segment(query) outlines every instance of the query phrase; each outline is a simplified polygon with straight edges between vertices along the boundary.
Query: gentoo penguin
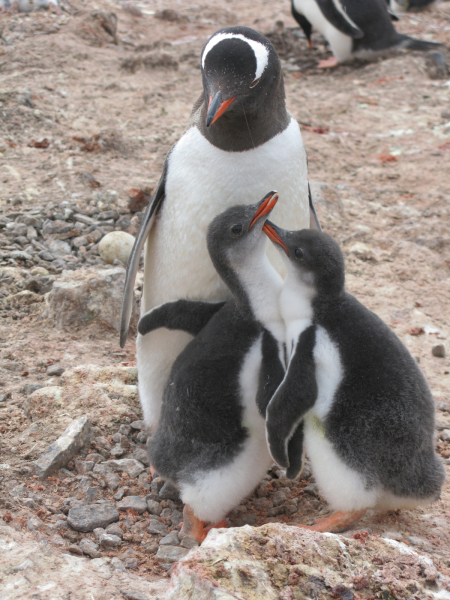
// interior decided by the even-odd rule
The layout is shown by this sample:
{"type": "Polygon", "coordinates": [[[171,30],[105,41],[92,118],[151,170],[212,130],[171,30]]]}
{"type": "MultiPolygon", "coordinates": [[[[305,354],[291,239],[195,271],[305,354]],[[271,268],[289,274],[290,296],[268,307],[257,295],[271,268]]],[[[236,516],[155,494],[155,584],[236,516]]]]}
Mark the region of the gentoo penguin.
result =
{"type": "MultiPolygon", "coordinates": [[[[257,202],[269,189],[277,189],[283,199],[283,204],[275,209],[277,221],[287,226],[309,227],[312,213],[308,196],[306,155],[298,123],[286,110],[284,84],[279,58],[270,42],[258,32],[246,27],[227,27],[216,32],[204,46],[201,56],[201,68],[204,92],[194,106],[186,131],[167,156],[159,184],[145,214],[128,264],[122,309],[120,343],[124,345],[128,333],[134,282],[142,249],[146,240],[143,293],[141,304],[141,315],[162,303],[179,299],[201,300],[212,302],[227,300],[229,291],[214,269],[206,247],[206,230],[213,218],[232,205],[257,202]]],[[[137,338],[137,359],[140,397],[145,421],[148,426],[157,425],[163,390],[173,362],[178,354],[193,337],[186,332],[161,330],[137,338]]],[[[282,273],[285,268],[273,248],[269,248],[269,258],[282,273]]]]}
{"type": "Polygon", "coordinates": [[[338,531],[346,528],[369,508],[384,510],[411,508],[430,503],[438,498],[445,477],[443,465],[434,450],[434,401],[424,376],[404,345],[380,318],[365,307],[344,289],[344,257],[337,243],[328,235],[310,230],[288,232],[268,222],[265,227],[285,258],[289,270],[280,295],[280,310],[286,326],[286,341],[289,360],[286,375],[267,407],[266,418],[268,444],[273,458],[282,467],[289,467],[289,440],[299,423],[304,422],[305,447],[320,492],[337,513],[316,523],[312,528],[319,531],[338,531]]]}
{"type": "Polygon", "coordinates": [[[174,483],[179,489],[184,504],[184,532],[201,542],[211,526],[226,526],[225,515],[256,487],[272,463],[266,444],[264,415],[266,406],[284,375],[284,326],[280,316],[278,298],[283,281],[267,258],[265,252],[267,240],[262,233],[263,224],[279,198],[272,192],[257,204],[231,207],[214,219],[208,229],[207,246],[214,266],[233,296],[225,303],[211,304],[181,299],[155,308],[142,316],[138,328],[143,335],[157,328],[183,329],[196,336],[176,358],[164,391],[160,421],[149,447],[151,462],[158,474],[174,483]]]}
{"type": "Polygon", "coordinates": [[[405,49],[426,51],[435,48],[441,44],[418,40],[397,32],[392,24],[385,0],[292,0],[292,14],[303,30],[310,44],[312,27],[316,28],[325,38],[329,43],[334,56],[329,59],[319,61],[319,68],[335,67],[339,63],[349,62],[355,58],[370,59],[394,49],[405,49]]]}

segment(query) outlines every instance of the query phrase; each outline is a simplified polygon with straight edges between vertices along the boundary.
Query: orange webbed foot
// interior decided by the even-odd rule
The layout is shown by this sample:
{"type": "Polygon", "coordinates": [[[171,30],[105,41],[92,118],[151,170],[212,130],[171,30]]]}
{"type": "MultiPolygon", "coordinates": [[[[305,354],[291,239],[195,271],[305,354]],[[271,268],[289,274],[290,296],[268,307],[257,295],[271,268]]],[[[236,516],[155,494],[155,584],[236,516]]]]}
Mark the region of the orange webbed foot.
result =
{"type": "Polygon", "coordinates": [[[192,509],[187,505],[185,505],[183,511],[183,523],[182,532],[192,538],[200,544],[202,543],[211,529],[216,528],[228,527],[228,522],[226,518],[216,524],[207,524],[206,522],[202,521],[196,517],[192,509]]]}
{"type": "Polygon", "coordinates": [[[311,531],[336,533],[344,531],[348,529],[366,513],[366,509],[358,511],[350,511],[346,512],[342,511],[337,511],[330,516],[322,519],[318,519],[312,526],[298,525],[300,527],[311,531]]]}

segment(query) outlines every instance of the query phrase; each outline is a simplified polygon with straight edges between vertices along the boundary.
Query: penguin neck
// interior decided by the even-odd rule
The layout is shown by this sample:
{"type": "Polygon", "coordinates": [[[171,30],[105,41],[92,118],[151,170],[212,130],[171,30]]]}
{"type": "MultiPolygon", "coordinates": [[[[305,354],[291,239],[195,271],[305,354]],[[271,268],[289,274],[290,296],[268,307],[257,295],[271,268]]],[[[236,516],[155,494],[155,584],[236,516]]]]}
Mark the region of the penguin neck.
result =
{"type": "Polygon", "coordinates": [[[286,129],[290,123],[291,117],[286,108],[283,82],[281,81],[278,87],[268,93],[262,105],[256,110],[250,111],[246,110],[241,100],[237,100],[233,110],[226,112],[212,125],[206,127],[207,106],[204,102],[201,108],[197,125],[203,136],[214,146],[224,151],[237,152],[250,150],[263,144],[286,129]]]}
{"type": "Polygon", "coordinates": [[[255,252],[247,254],[244,260],[240,260],[230,267],[228,262],[227,274],[220,273],[223,278],[235,296],[239,310],[247,312],[271,332],[278,341],[284,342],[285,336],[285,329],[282,319],[279,306],[279,297],[283,284],[282,278],[270,263],[265,253],[266,241],[262,239],[255,252]]]}

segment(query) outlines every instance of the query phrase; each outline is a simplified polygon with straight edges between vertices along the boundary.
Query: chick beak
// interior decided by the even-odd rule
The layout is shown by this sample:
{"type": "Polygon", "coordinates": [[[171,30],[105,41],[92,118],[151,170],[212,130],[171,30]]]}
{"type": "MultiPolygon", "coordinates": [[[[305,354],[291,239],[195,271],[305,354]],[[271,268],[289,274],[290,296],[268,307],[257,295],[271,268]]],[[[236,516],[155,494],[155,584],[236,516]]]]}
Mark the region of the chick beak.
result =
{"type": "Polygon", "coordinates": [[[270,193],[266,195],[260,203],[254,216],[250,224],[250,230],[258,220],[265,215],[271,212],[275,206],[279,199],[278,195],[275,191],[271,191],[270,193]]]}

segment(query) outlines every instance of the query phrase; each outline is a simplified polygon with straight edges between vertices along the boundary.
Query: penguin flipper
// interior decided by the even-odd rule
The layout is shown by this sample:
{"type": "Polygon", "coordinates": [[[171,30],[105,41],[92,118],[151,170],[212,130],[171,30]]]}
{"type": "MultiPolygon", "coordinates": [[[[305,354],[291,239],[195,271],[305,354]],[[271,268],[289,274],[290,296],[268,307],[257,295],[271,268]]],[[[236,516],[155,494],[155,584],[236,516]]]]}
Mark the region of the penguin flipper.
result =
{"type": "Polygon", "coordinates": [[[322,232],[322,228],[319,221],[316,211],[312,196],[310,185],[308,182],[309,205],[310,209],[310,229],[313,229],[322,232]]]}
{"type": "MultiPolygon", "coordinates": [[[[289,363],[285,377],[270,401],[266,411],[266,435],[271,456],[280,467],[290,468],[289,453],[289,442],[296,433],[296,431],[306,412],[312,408],[317,398],[318,389],[315,372],[315,363],[313,353],[316,335],[316,326],[312,325],[302,332],[296,345],[294,353],[289,363]]],[[[297,444],[298,439],[292,443],[297,444]]]]}
{"type": "Polygon", "coordinates": [[[286,471],[286,477],[289,479],[296,479],[302,471],[304,460],[304,422],[301,421],[288,443],[288,452],[289,466],[286,471]]]}
{"type": "Polygon", "coordinates": [[[256,404],[261,415],[265,416],[267,406],[278,387],[284,378],[285,370],[280,358],[280,348],[278,342],[268,330],[264,329],[262,341],[262,357],[259,376],[259,381],[256,399],[256,404]]]}
{"type": "Polygon", "coordinates": [[[309,43],[311,43],[312,24],[307,20],[305,16],[297,11],[295,5],[295,0],[292,0],[291,5],[291,11],[294,18],[300,26],[304,33],[309,43]]]}
{"type": "Polygon", "coordinates": [[[347,14],[344,8],[339,0],[316,0],[318,6],[325,17],[333,26],[344,34],[354,39],[359,39],[364,37],[364,33],[352,20],[347,14]]]}
{"type": "Polygon", "coordinates": [[[168,159],[170,152],[167,156],[163,167],[163,171],[157,187],[149,204],[146,210],[130,256],[127,267],[126,276],[122,301],[120,329],[120,346],[124,347],[127,338],[131,316],[133,301],[134,284],[139,266],[139,261],[145,242],[154,222],[157,213],[165,197],[165,184],[168,166],[168,159]]]}
{"type": "Polygon", "coordinates": [[[200,301],[192,301],[182,299],[175,301],[166,303],[154,308],[143,315],[138,324],[138,331],[142,336],[156,329],[163,327],[172,330],[183,330],[195,336],[200,332],[214,315],[224,306],[225,302],[212,303],[200,301]]]}

